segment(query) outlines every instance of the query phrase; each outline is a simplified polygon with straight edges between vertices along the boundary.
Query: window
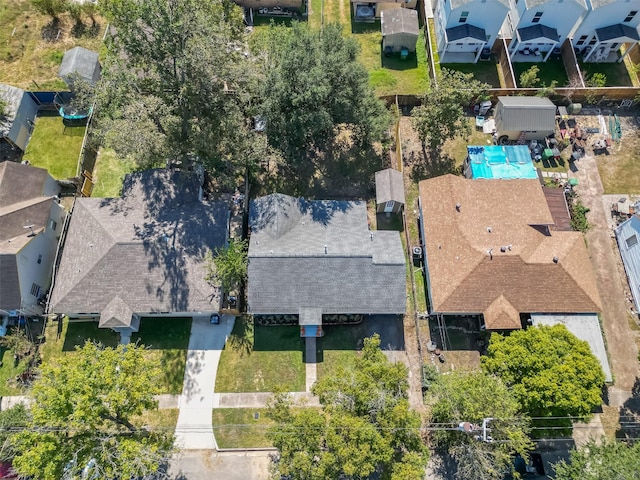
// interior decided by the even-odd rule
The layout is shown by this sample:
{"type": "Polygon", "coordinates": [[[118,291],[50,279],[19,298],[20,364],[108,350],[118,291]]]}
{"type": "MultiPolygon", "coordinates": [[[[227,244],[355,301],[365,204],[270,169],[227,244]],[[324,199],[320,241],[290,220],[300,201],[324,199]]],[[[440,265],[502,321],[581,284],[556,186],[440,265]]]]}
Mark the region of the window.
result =
{"type": "Polygon", "coordinates": [[[638,240],[636,235],[634,234],[627,238],[625,242],[626,242],[627,248],[630,248],[638,244],[638,240]]]}
{"type": "Polygon", "coordinates": [[[37,263],[40,264],[42,263],[42,256],[40,253],[38,256],[37,263]]]}
{"type": "Polygon", "coordinates": [[[591,46],[596,44],[597,42],[597,40],[595,36],[590,40],[588,45],[590,45],[591,46]]]}
{"type": "Polygon", "coordinates": [[[577,46],[583,45],[585,43],[588,36],[586,35],[582,35],[576,43],[577,46]]]}
{"type": "Polygon", "coordinates": [[[40,293],[41,287],[35,283],[33,283],[30,292],[30,294],[35,297],[38,298],[40,293]]]}
{"type": "Polygon", "coordinates": [[[463,11],[460,16],[459,23],[464,23],[467,21],[469,14],[469,12],[467,11],[463,11]]]}
{"type": "Polygon", "coordinates": [[[532,20],[532,23],[538,23],[540,20],[543,14],[543,12],[536,12],[532,20]]]}
{"type": "Polygon", "coordinates": [[[626,18],[625,17],[624,22],[631,22],[637,13],[637,11],[630,11],[626,18]]]}
{"type": "Polygon", "coordinates": [[[52,219],[50,219],[49,222],[49,228],[54,231],[55,231],[57,227],[57,223],[52,219]]]}

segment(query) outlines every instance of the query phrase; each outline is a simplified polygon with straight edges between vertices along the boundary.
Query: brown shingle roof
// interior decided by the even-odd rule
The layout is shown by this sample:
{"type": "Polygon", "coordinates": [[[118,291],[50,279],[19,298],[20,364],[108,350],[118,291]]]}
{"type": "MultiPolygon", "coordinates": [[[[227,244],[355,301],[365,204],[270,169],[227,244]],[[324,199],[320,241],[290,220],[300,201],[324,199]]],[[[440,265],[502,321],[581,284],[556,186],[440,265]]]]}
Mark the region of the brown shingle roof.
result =
{"type": "Polygon", "coordinates": [[[424,223],[426,251],[433,311],[445,313],[483,313],[488,329],[515,328],[520,326],[519,313],[545,312],[554,313],[599,312],[601,306],[593,272],[582,236],[579,232],[549,232],[545,227],[554,223],[538,180],[468,180],[452,174],[420,182],[420,198],[424,223]]]}

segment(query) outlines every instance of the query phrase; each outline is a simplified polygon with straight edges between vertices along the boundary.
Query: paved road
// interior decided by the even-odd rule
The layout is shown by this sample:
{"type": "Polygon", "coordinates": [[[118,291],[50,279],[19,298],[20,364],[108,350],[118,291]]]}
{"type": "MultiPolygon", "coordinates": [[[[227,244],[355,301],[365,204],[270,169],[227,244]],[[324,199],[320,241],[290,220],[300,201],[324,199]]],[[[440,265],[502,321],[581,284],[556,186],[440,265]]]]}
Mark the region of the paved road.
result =
{"type": "Polygon", "coordinates": [[[178,406],[180,408],[175,434],[176,439],[175,444],[180,448],[188,450],[195,449],[217,449],[212,427],[212,412],[214,401],[214,389],[218,365],[222,350],[235,322],[235,317],[231,315],[223,315],[219,325],[210,324],[208,318],[197,317],[193,319],[188,349],[183,389],[178,406]]]}
{"type": "Polygon", "coordinates": [[[169,470],[170,478],[177,480],[269,480],[269,474],[270,452],[222,453],[218,453],[214,451],[193,450],[182,452],[171,461],[169,470]]]}

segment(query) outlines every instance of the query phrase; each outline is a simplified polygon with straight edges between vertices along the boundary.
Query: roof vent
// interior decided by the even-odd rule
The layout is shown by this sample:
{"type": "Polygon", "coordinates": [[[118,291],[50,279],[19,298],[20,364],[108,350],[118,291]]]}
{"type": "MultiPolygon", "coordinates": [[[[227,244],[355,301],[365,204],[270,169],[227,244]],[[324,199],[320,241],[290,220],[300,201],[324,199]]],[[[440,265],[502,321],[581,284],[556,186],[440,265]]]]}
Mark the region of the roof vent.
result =
{"type": "Polygon", "coordinates": [[[461,210],[461,205],[460,203],[456,203],[456,207],[455,205],[457,211],[460,212],[461,210]]]}
{"type": "Polygon", "coordinates": [[[491,260],[493,258],[492,251],[493,253],[493,248],[489,248],[491,249],[487,250],[487,253],[490,257],[491,260]]]}
{"type": "Polygon", "coordinates": [[[327,254],[328,254],[328,247],[325,243],[324,248],[324,253],[327,254]]]}
{"type": "Polygon", "coordinates": [[[553,258],[553,262],[557,264],[559,262],[559,258],[558,256],[554,256],[553,258]]]}
{"type": "Polygon", "coordinates": [[[373,241],[373,233],[370,233],[370,240],[373,241]]]}
{"type": "Polygon", "coordinates": [[[507,248],[510,252],[512,249],[512,244],[508,244],[510,245],[507,245],[507,248]]]}
{"type": "Polygon", "coordinates": [[[486,228],[487,232],[490,233],[492,232],[492,226],[491,228],[490,226],[486,228]]]}
{"type": "Polygon", "coordinates": [[[507,247],[506,246],[502,246],[501,248],[500,246],[500,250],[503,254],[504,253],[507,251],[507,247]]]}

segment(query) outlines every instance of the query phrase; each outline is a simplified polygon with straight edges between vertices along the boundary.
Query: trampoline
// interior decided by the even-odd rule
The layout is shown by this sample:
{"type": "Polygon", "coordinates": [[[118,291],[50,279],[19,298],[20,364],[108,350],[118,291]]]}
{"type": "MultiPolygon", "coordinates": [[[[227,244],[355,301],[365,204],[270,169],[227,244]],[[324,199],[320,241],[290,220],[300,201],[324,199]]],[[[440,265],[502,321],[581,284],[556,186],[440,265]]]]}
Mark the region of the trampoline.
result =
{"type": "Polygon", "coordinates": [[[79,109],[71,104],[73,97],[72,95],[65,95],[57,94],[54,98],[54,104],[58,112],[65,122],[79,124],[86,123],[92,112],[92,107],[86,110],[82,109],[79,109]]]}

